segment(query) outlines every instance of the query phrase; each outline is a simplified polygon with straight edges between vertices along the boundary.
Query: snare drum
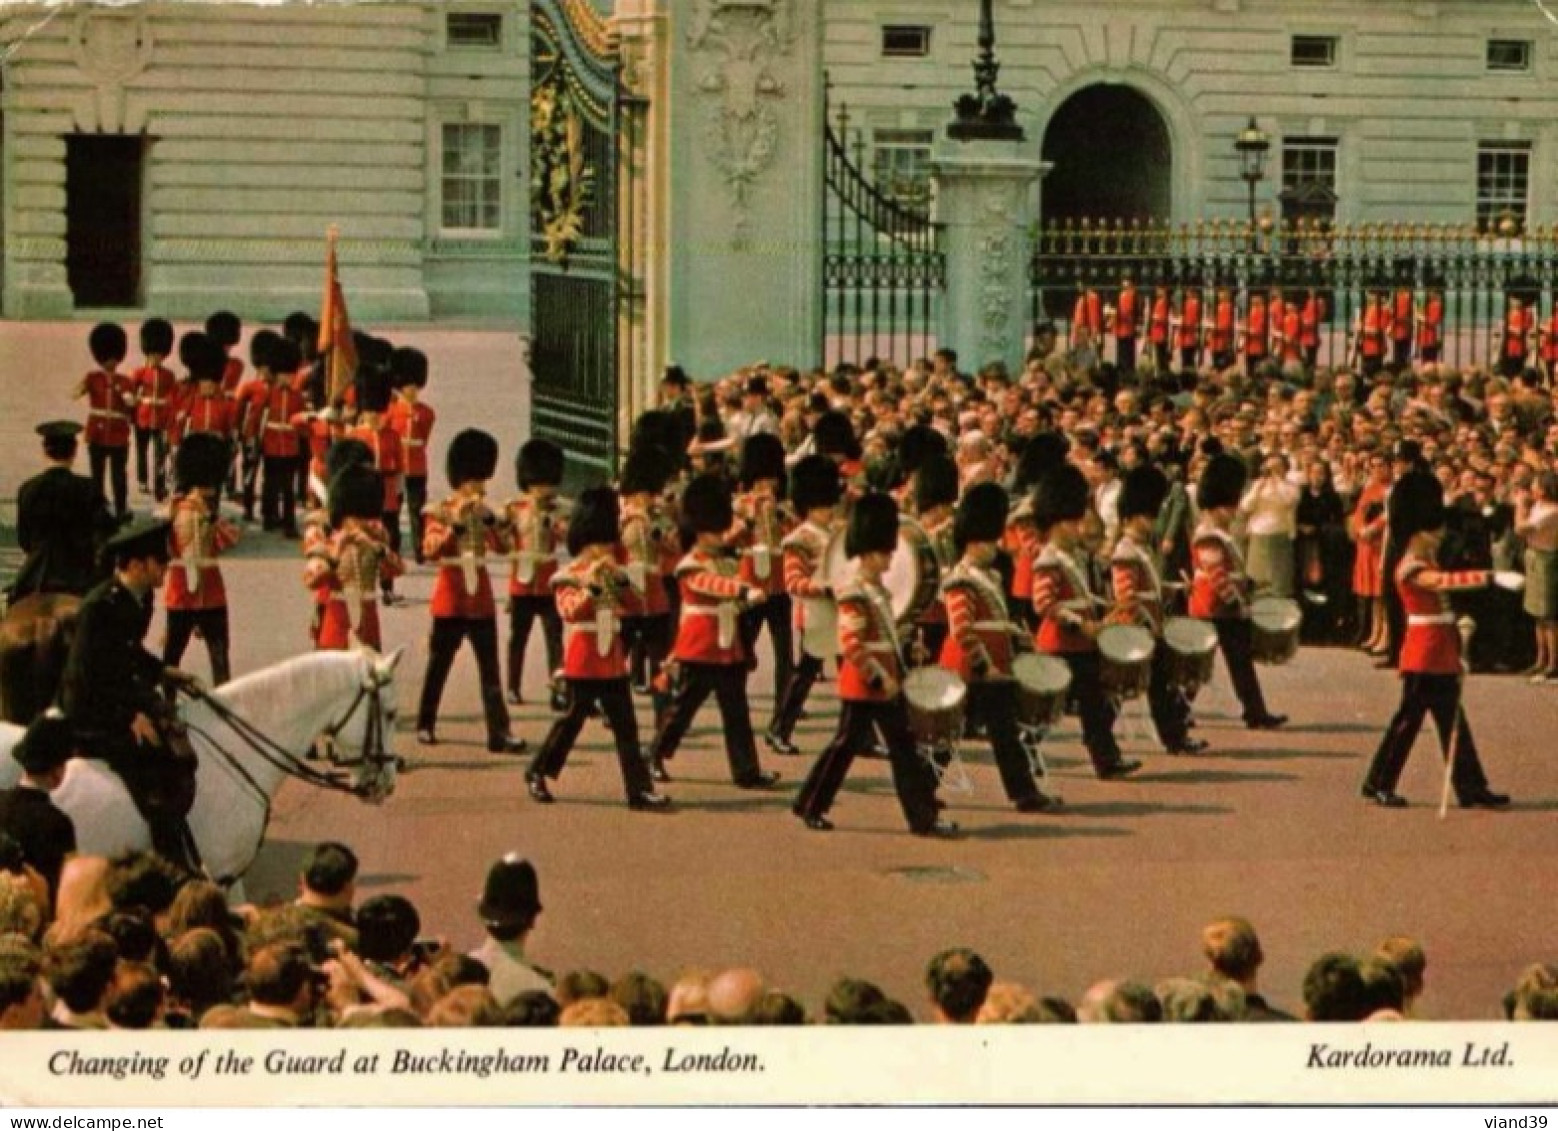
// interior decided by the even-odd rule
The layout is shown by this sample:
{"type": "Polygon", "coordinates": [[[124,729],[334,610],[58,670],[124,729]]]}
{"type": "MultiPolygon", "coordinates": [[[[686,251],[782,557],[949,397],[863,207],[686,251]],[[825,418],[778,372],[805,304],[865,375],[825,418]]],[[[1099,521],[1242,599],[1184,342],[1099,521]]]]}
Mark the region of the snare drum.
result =
{"type": "Polygon", "coordinates": [[[968,688],[958,675],[941,667],[927,666],[912,670],[904,680],[903,687],[911,730],[919,746],[942,749],[953,747],[962,735],[968,688]]]}
{"type": "Polygon", "coordinates": [[[1016,683],[1016,714],[1019,725],[1031,728],[1049,727],[1058,724],[1063,717],[1066,695],[1071,683],[1071,672],[1065,662],[1053,656],[1037,653],[1025,653],[1018,656],[1013,663],[1013,673],[1016,683]]]}
{"type": "Polygon", "coordinates": [[[1100,681],[1106,694],[1123,699],[1135,698],[1145,693],[1150,683],[1151,661],[1155,646],[1153,638],[1148,630],[1138,625],[1110,625],[1099,632],[1097,642],[1101,658],[1100,681]]]}
{"type": "Polygon", "coordinates": [[[1172,689],[1192,694],[1212,680],[1217,640],[1215,628],[1207,621],[1186,617],[1172,617],[1165,622],[1163,637],[1166,653],[1167,684],[1172,689]]]}
{"type": "Polygon", "coordinates": [[[1282,665],[1294,658],[1298,652],[1302,610],[1297,602],[1288,598],[1262,597],[1252,602],[1251,611],[1253,626],[1252,657],[1255,662],[1270,665],[1282,665]]]}

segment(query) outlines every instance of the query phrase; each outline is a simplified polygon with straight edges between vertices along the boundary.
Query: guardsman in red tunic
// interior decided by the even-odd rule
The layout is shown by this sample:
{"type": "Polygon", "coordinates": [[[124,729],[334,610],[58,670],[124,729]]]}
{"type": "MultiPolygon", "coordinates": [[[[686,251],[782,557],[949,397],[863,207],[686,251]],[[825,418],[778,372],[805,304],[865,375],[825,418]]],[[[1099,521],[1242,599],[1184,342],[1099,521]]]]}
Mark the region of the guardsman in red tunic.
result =
{"type": "Polygon", "coordinates": [[[289,339],[277,336],[270,348],[270,360],[273,377],[267,387],[258,422],[260,456],[264,475],[260,506],[263,529],[280,530],[287,539],[298,538],[296,489],[299,465],[303,462],[304,434],[298,423],[305,411],[304,395],[290,379],[301,362],[298,347],[289,339]]]}
{"type": "Polygon", "coordinates": [[[817,454],[831,459],[837,465],[843,490],[842,501],[846,517],[855,500],[867,491],[860,442],[850,418],[842,411],[830,410],[819,417],[813,431],[814,449],[817,454]]]}
{"type": "Polygon", "coordinates": [[[1085,568],[1074,556],[1080,542],[1082,523],[1089,509],[1090,491],[1082,471],[1070,463],[1054,468],[1041,479],[1034,497],[1034,520],[1045,543],[1034,569],[1034,605],[1040,621],[1035,637],[1039,651],[1064,659],[1070,669],[1083,729],[1083,741],[1099,778],[1106,780],[1125,776],[1139,769],[1141,762],[1123,759],[1112,729],[1118,712],[1103,690],[1096,637],[1100,626],[1085,568]]]}
{"type": "Polygon", "coordinates": [[[638,727],[628,682],[627,652],[621,634],[621,615],[640,600],[616,556],[620,519],[618,497],[611,488],[597,487],[583,492],[566,535],[572,562],[552,578],[557,610],[565,626],[567,644],[562,668],[567,690],[567,712],[555,722],[528,767],[526,779],[528,793],[537,803],[553,803],[547,779],[557,780],[588,717],[597,705],[611,727],[628,807],[637,810],[662,810],[671,800],[655,791],[640,748],[638,727]]]}
{"type": "Polygon", "coordinates": [[[1211,351],[1214,367],[1221,371],[1232,366],[1235,356],[1235,339],[1236,309],[1231,289],[1221,286],[1216,293],[1212,322],[1208,326],[1208,345],[1211,351]]]}
{"type": "Polygon", "coordinates": [[[89,334],[89,348],[99,368],[87,374],[75,389],[74,398],[87,397],[89,406],[86,433],[92,482],[100,493],[105,492],[105,478],[111,478],[115,516],[122,520],[128,515],[128,488],[127,471],[131,426],[131,413],[135,398],[135,383],[132,377],[118,371],[127,354],[127,337],[122,327],[113,323],[100,323],[89,334]]]}
{"type": "Polygon", "coordinates": [[[1435,288],[1429,291],[1418,323],[1417,336],[1418,354],[1423,363],[1437,363],[1442,355],[1444,331],[1444,294],[1441,289],[1435,288]]]}
{"type": "Polygon", "coordinates": [[[1195,287],[1185,287],[1182,292],[1177,320],[1171,324],[1174,334],[1174,342],[1179,352],[1180,367],[1182,372],[1193,373],[1199,368],[1202,338],[1202,298],[1200,290],[1195,287]]]}
{"type": "MultiPolygon", "coordinates": [[[[358,384],[358,421],[346,434],[367,444],[375,458],[374,465],[382,477],[384,486],[381,519],[389,536],[391,548],[398,553],[400,546],[399,524],[401,504],[401,482],[404,466],[400,436],[384,417],[391,399],[390,380],[387,370],[378,367],[360,376],[358,384]]],[[[390,581],[381,583],[384,604],[393,605],[398,601],[390,581]]]]}
{"type": "Polygon", "coordinates": [[[1100,360],[1101,342],[1104,330],[1104,318],[1101,300],[1097,292],[1079,283],[1077,297],[1074,305],[1069,337],[1071,351],[1083,367],[1096,364],[1100,360]]]}
{"type": "Polygon", "coordinates": [[[438,567],[431,603],[432,621],[428,665],[421,692],[417,725],[418,741],[424,745],[437,745],[436,723],[443,690],[461,641],[469,640],[477,662],[489,753],[518,754],[528,749],[524,740],[510,734],[499,663],[495,600],[487,561],[506,552],[507,538],[500,515],[486,504],[486,486],[497,468],[498,444],[490,434],[472,429],[455,435],[447,452],[446,469],[453,494],[428,508],[423,554],[438,567]]]}
{"type": "Polygon", "coordinates": [[[957,825],[938,819],[935,770],[918,750],[909,722],[903,683],[907,673],[889,597],[880,580],[898,544],[898,511],[890,496],[874,493],[863,496],[852,511],[846,536],[846,555],[859,561],[857,578],[839,586],[836,652],[840,654],[839,684],[840,714],[837,732],[812,768],[793,804],[793,811],[811,830],[826,831],[833,827],[827,816],[857,754],[869,749],[878,733],[886,742],[894,786],[910,831],[918,836],[949,837],[957,835],[957,825]]]}
{"type": "MultiPolygon", "coordinates": [[[[301,520],[300,541],[305,562],[316,556],[328,557],[331,551],[330,543],[336,529],[332,522],[331,505],[332,492],[327,490],[325,500],[318,506],[305,511],[301,520]]],[[[340,440],[332,446],[327,457],[327,465],[320,475],[321,480],[333,483],[350,467],[366,467],[371,470],[372,454],[363,443],[353,440],[340,440]]],[[[328,589],[311,585],[315,601],[309,632],[311,643],[318,649],[324,607],[330,596],[328,589]]],[[[376,481],[376,485],[382,493],[382,484],[376,481]]]]}
{"type": "Polygon", "coordinates": [[[1544,374],[1551,385],[1555,373],[1558,369],[1558,302],[1554,302],[1551,313],[1541,329],[1539,347],[1539,356],[1544,374]]]}
{"type": "MultiPolygon", "coordinates": [[[[205,334],[191,333],[185,335],[180,345],[181,357],[189,368],[194,388],[183,395],[179,406],[176,430],[180,447],[190,435],[205,433],[216,436],[227,445],[230,461],[236,426],[235,402],[221,393],[221,382],[226,359],[219,345],[205,334]]],[[[221,484],[212,506],[219,507],[221,484]]]]}
{"type": "Polygon", "coordinates": [[[173,416],[178,381],[174,373],[163,364],[172,352],[174,341],[173,326],[164,319],[154,318],[143,322],[139,333],[144,365],[134,375],[136,405],[135,412],[136,467],[138,484],[142,493],[152,493],[158,503],[167,498],[166,465],[169,442],[168,434],[173,416]]]}
{"type": "Polygon", "coordinates": [[[346,650],[360,645],[383,651],[376,587],[384,575],[398,576],[404,568],[398,555],[390,548],[381,521],[382,484],[378,473],[365,463],[348,466],[332,480],[330,488],[329,533],[308,552],[304,584],[316,592],[320,610],[315,643],[319,650],[346,650]]]}
{"type": "Polygon", "coordinates": [[[619,481],[622,521],[619,557],[641,601],[623,615],[623,633],[639,692],[651,694],[656,718],[670,706],[670,694],[661,688],[663,668],[669,656],[672,639],[672,603],[662,565],[666,547],[679,550],[679,537],[674,524],[664,510],[662,498],[673,473],[672,456],[652,442],[633,447],[622,465],[619,481]]]}
{"type": "Polygon", "coordinates": [[[1315,289],[1311,287],[1307,292],[1305,301],[1300,314],[1299,341],[1302,359],[1307,369],[1312,372],[1317,365],[1320,342],[1320,325],[1324,317],[1324,302],[1315,289]]]}
{"type": "MultiPolygon", "coordinates": [[[[275,366],[276,347],[286,339],[271,329],[261,329],[254,334],[250,342],[250,359],[253,375],[239,385],[233,397],[241,458],[241,499],[244,518],[247,523],[254,523],[264,436],[271,418],[269,412],[272,388],[278,383],[278,372],[275,366]]],[[[291,423],[285,417],[281,424],[290,430],[291,423]]],[[[267,525],[265,529],[274,529],[274,525],[267,525]]]]}
{"type": "Polygon", "coordinates": [[[1247,374],[1252,375],[1256,367],[1266,358],[1268,350],[1268,310],[1265,296],[1253,292],[1249,297],[1245,322],[1241,332],[1241,344],[1247,374]]]}
{"type": "Polygon", "coordinates": [[[1116,366],[1122,374],[1133,374],[1136,368],[1137,338],[1141,317],[1141,300],[1131,277],[1127,275],[1123,278],[1113,314],[1108,320],[1108,325],[1114,336],[1116,348],[1116,366]]]}
{"type": "Polygon", "coordinates": [[[428,448],[432,431],[436,422],[436,412],[421,399],[428,380],[428,360],[421,351],[408,347],[395,349],[391,357],[391,378],[397,395],[387,414],[388,423],[400,437],[404,464],[403,491],[412,544],[417,562],[421,565],[422,515],[427,500],[428,448]]]}
{"type": "Polygon", "coordinates": [[[743,605],[760,604],[767,596],[763,589],[745,584],[736,575],[736,562],[724,552],[724,540],[735,519],[729,485],[717,476],[699,475],[689,483],[683,498],[684,517],[697,542],[679,566],[678,579],[682,593],[681,615],[673,656],[680,669],[680,683],[669,711],[663,717],[649,754],[657,780],[668,780],[663,763],[674,755],[700,707],[712,693],[717,697],[732,778],[740,789],[764,789],[776,783],[779,773],[762,771],[758,758],[746,692],[747,660],[738,624],[743,605]]]}
{"type": "Polygon", "coordinates": [[[552,583],[558,569],[558,551],[565,543],[569,518],[567,501],[559,498],[558,491],[564,472],[564,452],[556,443],[543,439],[532,439],[523,444],[516,459],[516,479],[522,494],[506,505],[505,518],[511,539],[508,590],[509,628],[507,693],[510,704],[520,704],[524,656],[535,620],[541,619],[554,710],[563,710],[566,706],[560,674],[563,664],[563,625],[552,583]]]}
{"type": "Polygon", "coordinates": [[[741,629],[749,661],[755,664],[755,645],[764,625],[768,626],[773,656],[773,696],[776,706],[787,688],[794,667],[791,599],[785,589],[781,557],[782,544],[790,526],[784,502],[786,478],[785,450],[777,435],[759,431],[743,440],[739,464],[740,492],[733,501],[737,520],[731,532],[729,548],[739,556],[738,576],[746,583],[765,591],[766,600],[743,613],[741,629]]]}
{"type": "Polygon", "coordinates": [[[1003,549],[1011,559],[1011,575],[1009,583],[1009,603],[1012,617],[1027,626],[1031,632],[1037,629],[1039,621],[1033,606],[1033,568],[1044,543],[1033,521],[1032,494],[1038,483],[1048,472],[1066,461],[1070,442],[1059,432],[1043,431],[1030,438],[1019,455],[1013,482],[1013,496],[1018,500],[1008,517],[1003,549]]]}
{"type": "Polygon", "coordinates": [[[1407,547],[1393,580],[1407,616],[1399,667],[1403,684],[1401,702],[1374,757],[1361,790],[1363,797],[1387,808],[1405,807],[1407,802],[1394,791],[1426,717],[1432,713],[1444,757],[1454,759],[1450,778],[1461,807],[1505,808],[1511,799],[1490,789],[1461,702],[1463,671],[1461,643],[1449,596],[1454,592],[1487,587],[1493,577],[1488,571],[1445,571],[1434,563],[1444,535],[1447,515],[1441,485],[1430,472],[1412,471],[1396,482],[1390,497],[1389,525],[1407,547]]]}
{"type": "Polygon", "coordinates": [[[1250,729],[1276,729],[1287,721],[1286,716],[1272,714],[1267,708],[1253,661],[1253,628],[1247,596],[1248,583],[1243,558],[1230,532],[1248,477],[1246,465],[1236,456],[1221,452],[1208,461],[1197,490],[1197,502],[1202,518],[1191,543],[1194,568],[1189,606],[1189,615],[1212,622],[1236,694],[1242,704],[1244,721],[1250,729]]]}
{"type": "Polygon", "coordinates": [[[163,663],[177,668],[192,636],[198,631],[208,650],[214,686],[230,679],[228,605],[218,556],[233,547],[239,538],[236,528],[218,516],[215,499],[227,470],[228,448],[218,437],[198,432],[186,437],[175,456],[175,495],[171,505],[170,561],[163,594],[167,617],[163,663]]]}
{"type": "Polygon", "coordinates": [[[800,632],[801,657],[778,704],[765,740],[769,748],[781,754],[799,754],[791,739],[813,685],[820,678],[825,660],[837,654],[837,612],[827,571],[826,552],[835,527],[835,518],[843,490],[836,464],[823,455],[804,456],[791,470],[790,499],[801,524],[782,540],[782,573],[784,588],[793,605],[795,626],[800,632]]]}
{"type": "MultiPolygon", "coordinates": [[[[232,355],[238,346],[242,336],[242,324],[237,315],[227,310],[220,310],[207,317],[204,334],[220,347],[224,359],[220,380],[221,394],[234,404],[235,429],[239,419],[237,408],[238,393],[243,380],[244,366],[241,359],[232,355]]],[[[240,485],[238,479],[238,460],[233,457],[227,480],[227,492],[237,495],[240,485]]],[[[235,458],[239,453],[235,450],[230,454],[235,458]]]]}
{"type": "Polygon", "coordinates": [[[1149,318],[1148,338],[1152,347],[1157,373],[1165,375],[1169,373],[1171,364],[1171,301],[1168,287],[1159,285],[1155,290],[1149,318]]]}
{"type": "MultiPolygon", "coordinates": [[[[323,405],[326,397],[324,368],[318,358],[318,324],[303,311],[294,311],[283,321],[283,335],[298,348],[299,363],[295,372],[285,377],[296,391],[300,393],[305,412],[310,412],[323,405]]],[[[294,493],[302,506],[309,506],[311,461],[307,450],[301,450],[296,469],[297,480],[294,493]]],[[[305,448],[309,440],[308,420],[300,420],[298,431],[305,448]]]]}
{"type": "Polygon", "coordinates": [[[1417,308],[1414,290],[1409,287],[1398,287],[1393,294],[1390,316],[1390,331],[1393,353],[1393,364],[1400,369],[1409,368],[1412,358],[1412,348],[1417,319],[1417,308]]]}
{"type": "Polygon", "coordinates": [[[1111,558],[1111,575],[1115,609],[1110,618],[1112,622],[1139,625],[1148,629],[1159,643],[1154,651],[1147,698],[1157,735],[1169,754],[1192,754],[1204,751],[1209,743],[1189,737],[1190,705],[1183,692],[1169,685],[1170,652],[1162,640],[1166,613],[1159,558],[1155,550],[1154,528],[1171,485],[1163,472],[1152,464],[1134,467],[1125,478],[1118,501],[1122,532],[1111,558]]]}
{"type": "Polygon", "coordinates": [[[1531,336],[1534,326],[1534,310],[1527,308],[1521,298],[1511,295],[1507,298],[1507,306],[1501,327],[1496,332],[1500,346],[1500,370],[1503,375],[1512,377],[1520,373],[1525,367],[1529,354],[1531,336]]]}
{"type": "Polygon", "coordinates": [[[1365,378],[1371,378],[1382,369],[1385,355],[1386,323],[1388,316],[1383,294],[1378,292],[1372,292],[1366,297],[1364,309],[1360,313],[1355,335],[1355,351],[1365,378]]]}
{"type": "MultiPolygon", "coordinates": [[[[948,632],[948,611],[940,593],[940,584],[957,562],[959,553],[956,547],[954,513],[959,491],[958,468],[950,455],[940,454],[926,459],[915,478],[916,519],[904,515],[901,524],[919,555],[922,578],[934,579],[936,586],[935,595],[919,613],[913,626],[917,638],[916,645],[931,659],[940,655],[948,632]]],[[[1006,518],[1003,513],[998,544],[1004,539],[1006,518]]],[[[997,589],[1002,589],[997,573],[997,589]]]]}
{"type": "Polygon", "coordinates": [[[917,516],[916,493],[916,478],[923,465],[934,456],[950,456],[950,447],[944,434],[932,426],[916,423],[907,428],[900,438],[895,453],[896,485],[890,493],[899,507],[901,516],[917,516]]]}
{"type": "Polygon", "coordinates": [[[1009,618],[1000,578],[994,567],[1009,508],[1006,492],[996,483],[975,484],[959,503],[953,524],[953,541],[960,558],[941,585],[949,628],[938,657],[939,665],[957,673],[967,686],[966,712],[984,725],[1007,797],[1019,812],[1041,812],[1055,803],[1039,790],[1017,726],[1014,662],[1017,653],[1034,649],[1028,629],[1009,618]]]}
{"type": "Polygon", "coordinates": [[[1303,358],[1302,319],[1299,306],[1296,302],[1286,302],[1281,309],[1281,343],[1280,358],[1284,365],[1301,362],[1303,358]]]}

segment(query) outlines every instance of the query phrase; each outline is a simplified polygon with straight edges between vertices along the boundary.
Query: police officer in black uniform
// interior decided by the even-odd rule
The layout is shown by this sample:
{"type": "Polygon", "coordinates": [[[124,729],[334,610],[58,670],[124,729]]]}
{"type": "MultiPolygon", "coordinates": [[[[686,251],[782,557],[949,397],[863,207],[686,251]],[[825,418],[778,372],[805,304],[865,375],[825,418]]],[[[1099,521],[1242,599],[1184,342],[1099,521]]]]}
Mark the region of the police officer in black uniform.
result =
{"type": "Polygon", "coordinates": [[[170,861],[198,871],[198,858],[184,817],[193,798],[191,765],[181,765],[171,748],[173,712],[167,687],[196,687],[195,677],[165,664],[143,646],[153,592],[162,584],[170,555],[170,523],[148,519],[131,525],[111,539],[104,549],[113,566],[113,576],[93,589],[82,604],[61,684],[61,707],[76,729],[78,747],[85,755],[102,758],[121,776],[150,828],[156,851],[170,861]]]}
{"type": "Polygon", "coordinates": [[[89,478],[72,471],[81,425],[72,421],[54,421],[37,426],[49,468],[24,482],[18,492],[17,535],[26,559],[8,594],[12,603],[34,593],[68,593],[83,596],[101,577],[96,565],[99,548],[116,527],[103,494],[89,478]]]}

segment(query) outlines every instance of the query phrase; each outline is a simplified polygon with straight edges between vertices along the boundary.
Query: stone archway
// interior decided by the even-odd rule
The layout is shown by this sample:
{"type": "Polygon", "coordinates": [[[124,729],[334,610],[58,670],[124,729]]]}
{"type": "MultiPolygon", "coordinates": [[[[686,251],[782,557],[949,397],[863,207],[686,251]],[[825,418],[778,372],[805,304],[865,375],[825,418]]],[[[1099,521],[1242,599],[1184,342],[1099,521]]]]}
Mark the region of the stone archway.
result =
{"type": "Polygon", "coordinates": [[[1174,157],[1170,127],[1153,101],[1130,85],[1100,82],[1083,87],[1065,99],[1050,118],[1044,134],[1041,157],[1053,167],[1044,180],[1041,215],[1046,226],[1067,219],[1094,218],[1153,219],[1165,221],[1174,215],[1173,187],[1174,157]]]}

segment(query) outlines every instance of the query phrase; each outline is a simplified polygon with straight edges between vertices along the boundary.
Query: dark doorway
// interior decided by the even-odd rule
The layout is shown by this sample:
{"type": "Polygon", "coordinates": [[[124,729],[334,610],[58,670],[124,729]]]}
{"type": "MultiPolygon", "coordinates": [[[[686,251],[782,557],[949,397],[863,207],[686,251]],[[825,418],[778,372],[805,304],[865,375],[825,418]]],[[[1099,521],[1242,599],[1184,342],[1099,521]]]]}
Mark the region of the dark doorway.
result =
{"type": "Polygon", "coordinates": [[[1137,90],[1125,85],[1091,85],[1066,100],[1052,117],[1044,136],[1042,158],[1054,165],[1042,184],[1042,216],[1046,225],[1066,219],[1153,219],[1164,223],[1172,216],[1172,148],[1167,126],[1154,104],[1137,90]]]}
{"type": "Polygon", "coordinates": [[[77,308],[139,306],[141,284],[141,228],[144,139],[137,137],[76,135],[67,138],[67,278],[77,308]]]}

